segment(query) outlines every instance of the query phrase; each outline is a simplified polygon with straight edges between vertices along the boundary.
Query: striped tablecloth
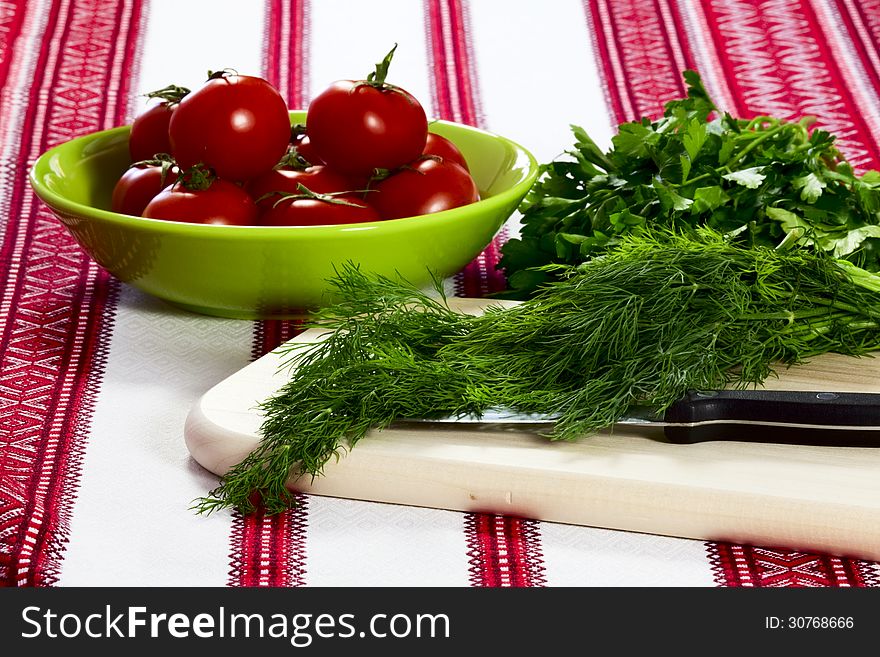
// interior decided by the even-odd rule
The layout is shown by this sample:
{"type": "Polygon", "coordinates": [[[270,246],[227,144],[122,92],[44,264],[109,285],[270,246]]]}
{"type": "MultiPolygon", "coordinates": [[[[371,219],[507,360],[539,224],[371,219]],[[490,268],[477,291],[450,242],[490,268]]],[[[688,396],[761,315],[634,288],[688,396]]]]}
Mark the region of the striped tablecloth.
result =
{"type": "MultiPolygon", "coordinates": [[[[13,586],[399,586],[539,587],[543,586],[880,587],[880,564],[768,547],[696,541],[494,516],[306,496],[283,516],[195,515],[188,505],[217,483],[188,456],[182,433],[186,413],[201,393],[297,332],[295,322],[226,320],[183,313],[120,283],[90,261],[27,187],[26,172],[41,151],[77,135],[130,122],[145,102],[140,94],[172,83],[198,87],[207,71],[226,67],[266,77],[279,87],[291,108],[303,107],[332,80],[365,75],[394,42],[399,43],[390,79],[414,93],[432,116],[477,125],[519,141],[545,162],[570,146],[569,123],[581,124],[604,146],[619,122],[657,113],[664,102],[685,93],[680,71],[695,67],[719,105],[737,115],[817,116],[821,125],[837,134],[843,152],[860,168],[880,166],[880,0],[264,0],[0,0],[0,433],[0,583],[13,586]]],[[[494,266],[513,225],[455,280],[460,295],[478,296],[505,285],[494,266]]]]}

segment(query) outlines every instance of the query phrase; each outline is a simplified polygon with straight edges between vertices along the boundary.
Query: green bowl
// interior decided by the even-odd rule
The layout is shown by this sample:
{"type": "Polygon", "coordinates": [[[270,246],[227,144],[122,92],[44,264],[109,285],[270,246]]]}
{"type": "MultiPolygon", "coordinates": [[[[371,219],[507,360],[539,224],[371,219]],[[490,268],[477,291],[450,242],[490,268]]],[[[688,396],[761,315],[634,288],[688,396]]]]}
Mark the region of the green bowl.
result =
{"type": "MultiPolygon", "coordinates": [[[[344,263],[357,263],[362,270],[390,276],[400,275],[415,285],[427,285],[433,276],[451,277],[479,255],[516,208],[537,176],[537,164],[532,154],[508,139],[464,125],[436,120],[430,129],[452,140],[464,153],[483,200],[461,208],[416,217],[341,226],[254,227],[205,225],[141,218],[108,211],[114,184],[130,163],[127,147],[130,128],[126,126],[90,134],[59,145],[40,156],[30,172],[30,182],[38,197],[48,206],[92,259],[120,280],[179,307],[209,315],[248,319],[289,318],[334,301],[327,282],[344,263]]],[[[305,122],[305,112],[291,112],[291,122],[305,122]]]]}

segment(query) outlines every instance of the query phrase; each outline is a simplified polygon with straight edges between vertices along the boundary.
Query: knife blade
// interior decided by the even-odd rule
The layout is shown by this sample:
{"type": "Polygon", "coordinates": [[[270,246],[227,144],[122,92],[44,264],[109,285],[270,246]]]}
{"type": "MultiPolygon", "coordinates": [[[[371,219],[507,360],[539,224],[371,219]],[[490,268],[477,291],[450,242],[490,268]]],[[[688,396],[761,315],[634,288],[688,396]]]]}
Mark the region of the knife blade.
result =
{"type": "MultiPolygon", "coordinates": [[[[687,444],[711,441],[733,441],[861,447],[880,447],[880,393],[808,391],[734,390],[691,391],[660,414],[650,407],[636,407],[614,424],[647,427],[662,427],[666,438],[672,443],[687,444]]],[[[479,415],[467,415],[418,420],[422,422],[485,424],[538,425],[556,422],[556,418],[550,415],[521,413],[505,408],[491,408],[479,415]]]]}

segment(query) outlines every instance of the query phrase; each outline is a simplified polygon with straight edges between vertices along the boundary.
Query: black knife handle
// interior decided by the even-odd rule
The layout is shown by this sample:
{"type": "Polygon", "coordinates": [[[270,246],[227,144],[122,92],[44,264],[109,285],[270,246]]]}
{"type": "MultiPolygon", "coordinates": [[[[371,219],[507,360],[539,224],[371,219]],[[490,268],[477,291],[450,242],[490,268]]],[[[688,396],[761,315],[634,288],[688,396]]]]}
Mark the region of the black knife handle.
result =
{"type": "Polygon", "coordinates": [[[668,423],[664,430],[668,441],[676,443],[692,443],[716,440],[866,447],[880,447],[880,393],[843,393],[812,391],[724,390],[720,391],[691,392],[667,409],[663,421],[668,423]]]}

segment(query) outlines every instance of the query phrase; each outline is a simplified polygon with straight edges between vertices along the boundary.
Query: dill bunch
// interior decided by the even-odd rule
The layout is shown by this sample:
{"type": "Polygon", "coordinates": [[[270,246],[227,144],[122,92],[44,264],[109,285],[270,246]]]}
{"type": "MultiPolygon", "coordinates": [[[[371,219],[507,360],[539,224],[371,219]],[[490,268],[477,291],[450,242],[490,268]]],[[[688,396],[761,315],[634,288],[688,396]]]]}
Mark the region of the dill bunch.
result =
{"type": "Polygon", "coordinates": [[[576,440],[615,423],[635,405],[651,405],[662,411],[690,390],[757,386],[779,368],[829,351],[858,356],[880,348],[880,277],[822,253],[743,246],[712,230],[702,229],[686,236],[667,231],[626,234],[616,249],[577,266],[553,265],[556,279],[528,300],[512,308],[491,308],[479,317],[451,311],[438,283],[433,291],[421,291],[400,280],[368,275],[353,267],[343,268],[333,282],[342,301],[316,315],[314,325],[330,331],[326,340],[316,345],[292,345],[290,381],[260,406],[264,416],[260,445],[196,505],[202,513],[225,507],[251,512],[254,492],[259,493],[269,512],[282,511],[293,501],[284,484],[291,474],[319,476],[326,461],[357,444],[371,429],[388,427],[394,420],[480,413],[499,406],[522,412],[555,414],[560,418],[546,434],[550,440],[576,440]]]}

